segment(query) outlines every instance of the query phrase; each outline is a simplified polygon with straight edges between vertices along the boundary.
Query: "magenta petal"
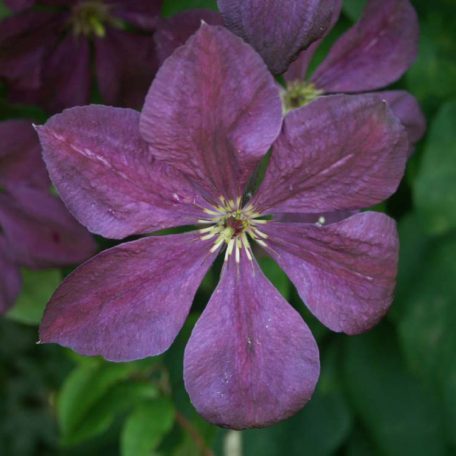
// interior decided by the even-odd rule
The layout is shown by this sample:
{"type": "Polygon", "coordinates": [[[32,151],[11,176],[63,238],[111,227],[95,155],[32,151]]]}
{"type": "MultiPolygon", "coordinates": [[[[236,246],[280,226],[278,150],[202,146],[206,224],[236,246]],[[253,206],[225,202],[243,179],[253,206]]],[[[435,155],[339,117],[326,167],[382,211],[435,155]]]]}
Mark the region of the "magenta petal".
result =
{"type": "Polygon", "coordinates": [[[319,374],[319,358],[317,345],[311,333],[299,314],[286,302],[275,288],[265,277],[255,261],[250,263],[243,254],[239,265],[235,263],[233,257],[224,267],[220,283],[195,327],[185,351],[184,362],[184,375],[186,388],[194,405],[200,414],[209,421],[225,427],[240,429],[270,425],[291,415],[301,408],[312,396],[319,374]]]}
{"type": "Polygon", "coordinates": [[[51,177],[66,205],[76,218],[92,232],[111,238],[121,238],[134,234],[153,231],[164,228],[195,223],[202,213],[197,206],[200,197],[177,171],[156,161],[150,154],[146,144],[139,135],[139,113],[134,110],[93,105],[73,108],[53,117],[42,127],[38,127],[44,157],[51,177]]]}
{"type": "Polygon", "coordinates": [[[324,35],[319,39],[311,44],[308,48],[303,50],[295,61],[291,63],[288,69],[284,75],[285,80],[289,82],[296,81],[304,81],[306,78],[308,68],[312,58],[323,40],[332,29],[339,19],[342,7],[342,0],[333,0],[332,4],[330,8],[333,12],[330,23],[324,35]]]}
{"type": "Polygon", "coordinates": [[[152,84],[141,117],[141,132],[150,146],[150,150],[157,158],[167,161],[184,172],[215,202],[221,196],[235,198],[242,195],[247,180],[278,134],[282,119],[281,104],[277,85],[258,55],[240,39],[222,27],[203,25],[189,40],[164,62],[152,84]]]}
{"type": "Polygon", "coordinates": [[[171,55],[174,50],[185,43],[189,37],[197,31],[201,25],[201,20],[211,25],[223,25],[223,20],[219,13],[211,10],[203,9],[192,9],[180,13],[170,18],[161,18],[158,23],[154,38],[156,45],[157,54],[160,64],[171,55]]]}
{"type": "Polygon", "coordinates": [[[30,121],[22,120],[9,120],[0,122],[0,186],[8,190],[12,190],[19,184],[26,184],[47,190],[50,186],[50,181],[43,161],[41,155],[41,151],[38,139],[30,121]]]}
{"type": "Polygon", "coordinates": [[[334,331],[356,334],[370,329],[384,316],[392,302],[397,268],[399,242],[394,220],[381,213],[373,212],[362,212],[342,221],[326,226],[318,226],[306,224],[271,223],[263,226],[263,231],[268,234],[268,251],[287,274],[296,287],[300,296],[312,312],[321,322],[334,331]]]}
{"type": "Polygon", "coordinates": [[[4,314],[14,303],[20,291],[21,285],[21,277],[19,267],[12,262],[6,251],[6,240],[2,237],[0,237],[0,315],[4,314]]]}
{"type": "Polygon", "coordinates": [[[426,120],[422,111],[415,97],[406,91],[397,90],[393,91],[382,91],[377,94],[382,98],[386,100],[391,109],[401,122],[404,127],[406,128],[411,145],[415,144],[421,139],[425,132],[426,128],[426,120]]]}
{"type": "Polygon", "coordinates": [[[385,86],[399,79],[410,66],[417,55],[419,30],[417,15],[409,0],[369,0],[361,20],[338,39],[331,49],[327,57],[319,67],[312,78],[317,87],[328,92],[359,92],[377,89],[385,86]]]}
{"type": "Polygon", "coordinates": [[[271,159],[263,182],[252,203],[258,211],[273,213],[284,212],[321,213],[364,208],[384,200],[396,190],[404,171],[408,150],[407,134],[397,118],[393,115],[385,102],[380,101],[377,95],[338,95],[322,97],[302,108],[292,111],[286,116],[282,132],[273,147],[271,159]]]}
{"type": "Polygon", "coordinates": [[[95,43],[96,55],[96,71],[100,92],[104,101],[111,105],[131,107],[137,109],[141,108],[150,85],[158,67],[155,54],[155,46],[152,36],[129,33],[123,31],[109,30],[104,38],[97,39],[95,43]]]}
{"type": "Polygon", "coordinates": [[[334,0],[218,0],[219,8],[225,21],[226,26],[250,44],[263,58],[270,69],[275,74],[280,74],[285,71],[290,63],[300,51],[325,34],[329,26],[334,6],[334,0]]]}
{"type": "Polygon", "coordinates": [[[41,342],[61,344],[85,355],[100,355],[111,361],[127,361],[160,354],[170,346],[186,319],[197,289],[214,258],[214,254],[208,253],[212,243],[200,240],[197,234],[188,233],[171,236],[150,237],[127,243],[104,251],[78,268],[62,283],[49,302],[40,329],[41,342]]]}
{"type": "Polygon", "coordinates": [[[78,263],[86,259],[95,252],[96,245],[89,233],[72,218],[60,200],[44,191],[24,186],[15,186],[13,196],[6,194],[0,194],[0,224],[3,229],[10,255],[20,264],[31,267],[51,267],[78,263]]]}

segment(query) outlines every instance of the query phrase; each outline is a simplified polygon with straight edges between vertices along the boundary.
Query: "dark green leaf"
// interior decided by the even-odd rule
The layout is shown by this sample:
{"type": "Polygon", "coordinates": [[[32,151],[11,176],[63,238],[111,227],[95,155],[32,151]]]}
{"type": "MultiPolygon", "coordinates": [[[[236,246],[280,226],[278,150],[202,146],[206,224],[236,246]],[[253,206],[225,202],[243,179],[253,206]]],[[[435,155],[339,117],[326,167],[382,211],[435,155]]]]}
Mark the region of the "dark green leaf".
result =
{"type": "Polygon", "coordinates": [[[456,100],[443,105],[431,126],[426,145],[420,171],[414,186],[414,199],[420,216],[428,232],[432,234],[442,234],[456,227],[456,119],[456,100]]]}
{"type": "Polygon", "coordinates": [[[163,16],[171,16],[176,14],[183,10],[198,8],[203,8],[217,10],[217,5],[216,0],[165,0],[163,5],[162,12],[163,16]]]}
{"type": "Polygon", "coordinates": [[[261,268],[266,276],[282,295],[287,301],[290,296],[291,286],[290,282],[287,276],[283,271],[272,258],[268,257],[263,257],[258,260],[261,268]]]}
{"type": "Polygon", "coordinates": [[[346,338],[345,369],[345,382],[354,406],[361,417],[380,453],[393,456],[411,454],[415,456],[442,455],[446,452],[443,440],[442,421],[434,397],[406,368],[401,358],[394,332],[385,324],[362,336],[346,338]]]}
{"type": "Polygon", "coordinates": [[[174,422],[174,405],[167,399],[162,398],[145,402],[137,406],[128,418],[123,429],[121,437],[121,452],[123,456],[149,456],[154,449],[158,446],[165,434],[171,430],[174,422]]]}

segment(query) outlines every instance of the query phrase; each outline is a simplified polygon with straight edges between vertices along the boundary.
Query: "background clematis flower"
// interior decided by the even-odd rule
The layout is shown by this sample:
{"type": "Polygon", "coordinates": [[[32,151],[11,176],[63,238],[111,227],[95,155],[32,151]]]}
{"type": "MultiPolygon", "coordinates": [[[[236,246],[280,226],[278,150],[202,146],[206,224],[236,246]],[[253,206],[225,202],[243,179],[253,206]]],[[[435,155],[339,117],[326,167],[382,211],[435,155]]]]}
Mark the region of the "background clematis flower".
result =
{"type": "MultiPolygon", "coordinates": [[[[408,0],[369,0],[360,20],[336,41],[323,61],[316,69],[311,77],[307,80],[307,71],[312,58],[322,40],[317,41],[299,55],[298,59],[292,63],[285,75],[287,86],[283,97],[286,110],[293,109],[304,105],[321,95],[339,93],[363,93],[383,88],[399,79],[407,70],[416,58],[418,49],[419,27],[416,12],[408,0]]],[[[377,94],[387,102],[406,128],[412,145],[423,136],[426,126],[425,118],[415,98],[408,92],[401,90],[382,90],[377,94]]],[[[339,0],[331,21],[331,27],[336,23],[343,3],[339,0]]]]}
{"type": "Polygon", "coordinates": [[[196,409],[210,422],[237,429],[270,425],[293,414],[311,398],[319,375],[319,357],[317,345],[304,321],[264,276],[253,255],[252,244],[257,244],[276,259],[291,278],[307,306],[329,328],[355,335],[375,325],[391,305],[397,266],[398,240],[394,221],[382,213],[362,212],[328,225],[320,216],[318,224],[274,222],[275,213],[288,212],[314,214],[363,208],[383,200],[395,191],[404,171],[408,142],[404,128],[377,96],[338,96],[321,98],[304,109],[293,110],[283,119],[278,87],[258,54],[246,43],[222,27],[205,25],[165,61],[153,82],[141,114],[129,109],[95,106],[73,108],[55,116],[38,130],[51,178],[70,210],[90,231],[113,239],[149,233],[163,228],[193,225],[194,230],[180,234],[147,236],[104,251],[75,270],[56,291],[48,305],[40,330],[40,342],[61,344],[85,355],[101,355],[111,361],[126,361],[160,354],[170,346],[186,319],[199,284],[219,252],[225,260],[219,284],[194,329],[184,353],[185,386],[196,409]],[[244,193],[250,177],[272,145],[272,156],[262,185],[251,199],[244,193]]]}
{"type": "Polygon", "coordinates": [[[152,32],[161,6],[161,0],[43,0],[29,1],[9,0],[8,5],[18,13],[0,22],[0,80],[6,81],[11,101],[36,104],[51,112],[57,112],[66,107],[88,103],[92,89],[92,59],[94,63],[96,79],[100,94],[107,103],[135,107],[141,106],[148,88],[157,68],[152,32]]]}
{"type": "Polygon", "coordinates": [[[69,214],[59,199],[49,193],[50,181],[40,154],[40,147],[37,136],[30,122],[23,120],[0,122],[0,256],[1,279],[0,284],[0,313],[5,313],[13,304],[21,288],[20,267],[43,268],[67,265],[81,262],[94,253],[95,244],[90,235],[69,214]]]}

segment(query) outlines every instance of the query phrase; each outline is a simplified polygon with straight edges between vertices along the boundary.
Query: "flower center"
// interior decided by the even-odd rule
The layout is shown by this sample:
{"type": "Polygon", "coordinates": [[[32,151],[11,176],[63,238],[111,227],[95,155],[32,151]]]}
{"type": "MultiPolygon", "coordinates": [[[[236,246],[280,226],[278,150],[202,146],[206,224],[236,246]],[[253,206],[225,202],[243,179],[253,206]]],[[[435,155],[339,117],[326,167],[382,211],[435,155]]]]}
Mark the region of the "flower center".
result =
{"type": "Polygon", "coordinates": [[[76,4],[72,9],[72,15],[70,20],[73,32],[76,36],[81,35],[88,37],[94,36],[102,39],[106,34],[106,26],[107,24],[116,26],[118,21],[112,17],[109,10],[109,6],[103,3],[102,0],[88,0],[76,4]]]}
{"type": "Polygon", "coordinates": [[[323,91],[316,88],[314,84],[310,82],[294,81],[287,84],[287,89],[282,92],[282,102],[285,112],[288,112],[292,110],[303,106],[309,103],[321,95],[323,91]]]}
{"type": "Polygon", "coordinates": [[[225,261],[227,261],[230,255],[235,252],[236,263],[239,263],[241,250],[244,249],[249,260],[252,260],[252,254],[249,237],[264,247],[268,246],[264,240],[269,236],[259,230],[258,226],[267,223],[267,220],[259,219],[262,215],[255,211],[252,205],[249,204],[242,208],[241,199],[233,200],[227,200],[223,197],[220,197],[220,205],[214,207],[210,209],[204,209],[204,212],[209,215],[207,219],[198,220],[198,224],[211,225],[211,226],[199,230],[202,240],[214,239],[214,244],[209,251],[214,252],[221,246],[226,243],[225,261]]]}

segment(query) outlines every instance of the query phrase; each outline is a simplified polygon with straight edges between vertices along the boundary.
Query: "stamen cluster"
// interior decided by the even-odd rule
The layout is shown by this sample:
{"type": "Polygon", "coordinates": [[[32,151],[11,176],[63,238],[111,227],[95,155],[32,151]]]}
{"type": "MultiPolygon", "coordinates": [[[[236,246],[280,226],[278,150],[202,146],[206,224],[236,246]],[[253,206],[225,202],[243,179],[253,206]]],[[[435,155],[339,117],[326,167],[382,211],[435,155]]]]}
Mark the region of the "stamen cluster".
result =
{"type": "Polygon", "coordinates": [[[262,215],[256,211],[250,203],[242,208],[242,198],[240,197],[235,200],[226,200],[222,195],[219,199],[221,204],[211,209],[204,209],[204,212],[209,215],[208,219],[197,220],[199,224],[209,224],[212,226],[198,230],[200,231],[202,240],[207,240],[215,238],[214,244],[209,251],[212,253],[225,243],[226,245],[225,261],[227,261],[234,250],[236,262],[239,263],[240,259],[240,253],[243,247],[249,260],[252,260],[251,246],[249,241],[248,236],[262,246],[267,247],[267,243],[263,240],[269,238],[266,234],[259,230],[258,225],[267,223],[267,220],[259,219],[262,215]]]}

